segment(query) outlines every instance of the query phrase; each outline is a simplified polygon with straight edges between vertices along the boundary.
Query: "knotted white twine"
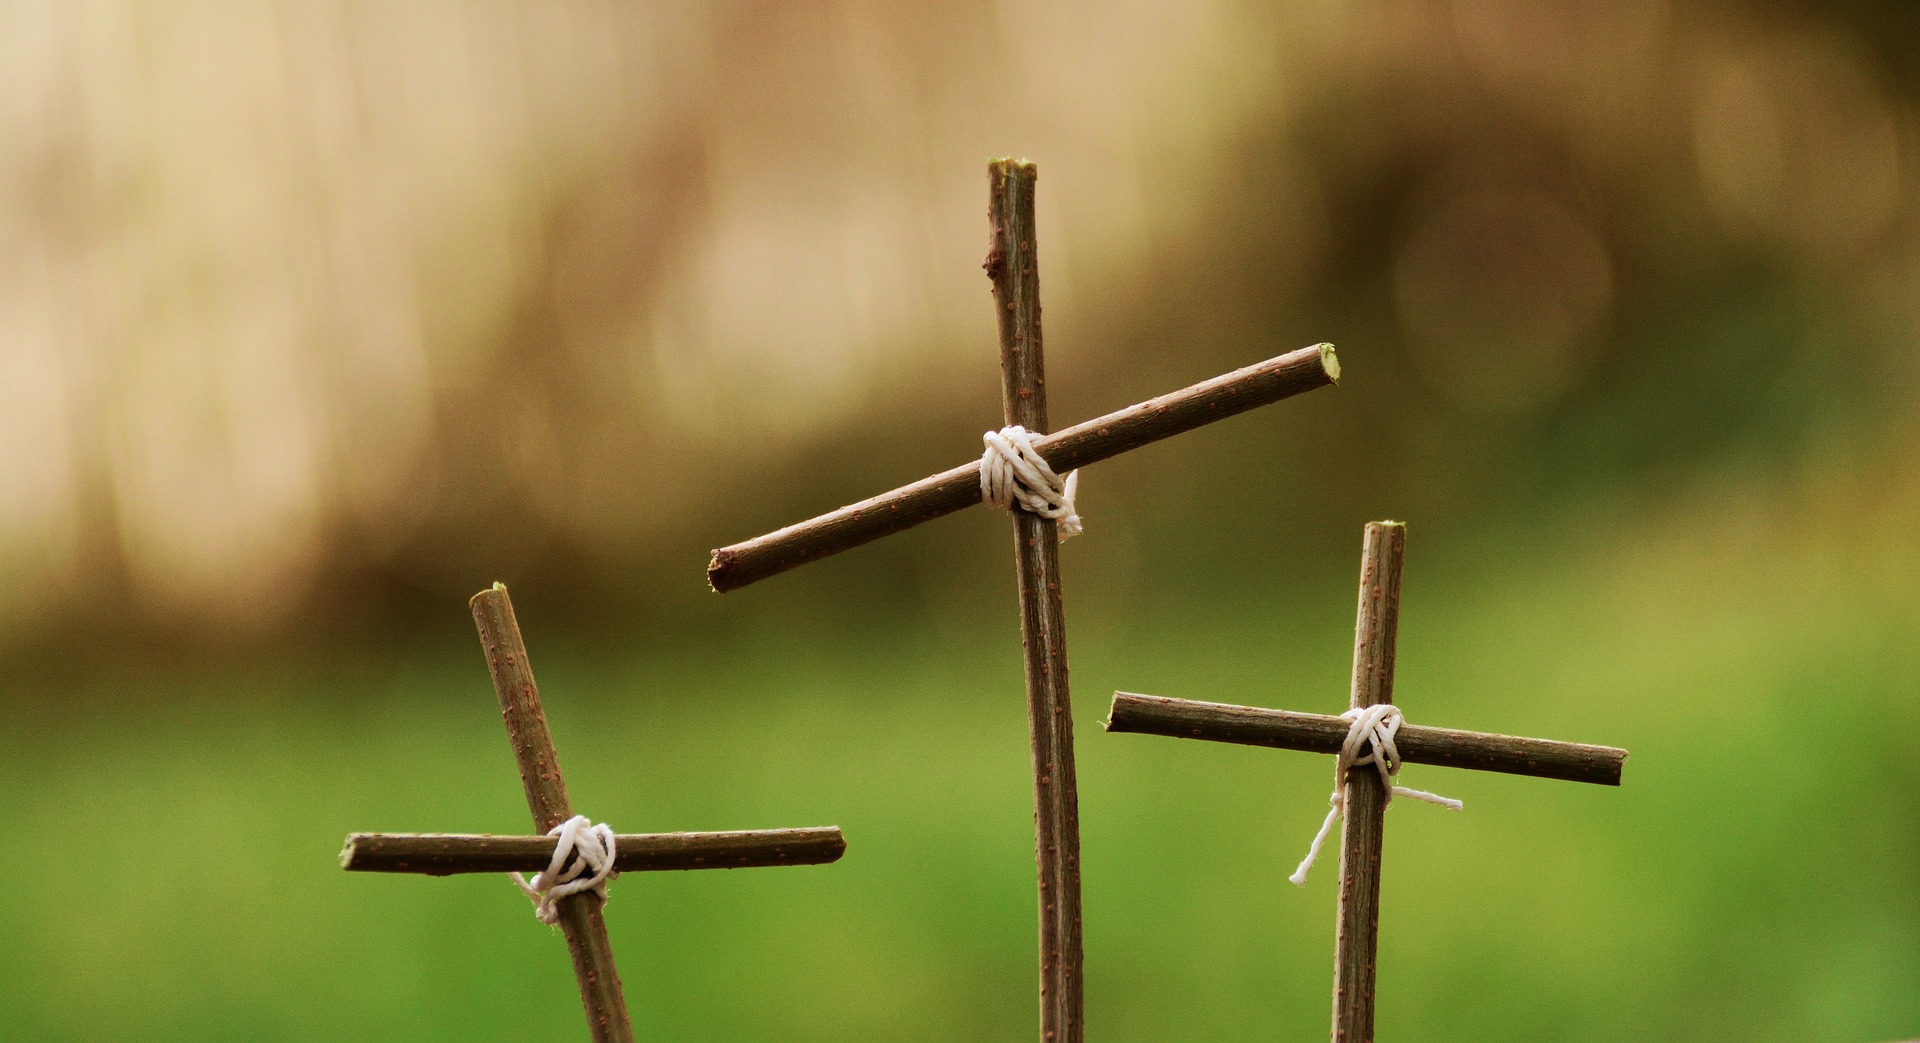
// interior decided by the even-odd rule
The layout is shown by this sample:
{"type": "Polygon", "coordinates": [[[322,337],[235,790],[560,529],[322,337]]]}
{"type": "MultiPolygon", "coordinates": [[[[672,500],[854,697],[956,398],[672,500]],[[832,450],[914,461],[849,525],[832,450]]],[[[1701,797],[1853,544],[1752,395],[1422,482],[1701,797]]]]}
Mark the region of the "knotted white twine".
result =
{"type": "Polygon", "coordinates": [[[1337,757],[1335,788],[1329,800],[1330,809],[1306,856],[1288,880],[1296,885],[1304,885],[1307,875],[1317,858],[1323,843],[1337,819],[1343,814],[1345,784],[1349,768],[1371,764],[1376,767],[1388,801],[1397,794],[1456,810],[1464,808],[1461,801],[1396,785],[1392,782],[1402,764],[1393,739],[1403,722],[1401,711],[1392,704],[1383,703],[1367,707],[1351,709],[1339,716],[1350,721],[1348,734],[1337,757]],[[1368,750],[1361,754],[1363,744],[1368,750]]]}
{"type": "Polygon", "coordinates": [[[985,433],[980,482],[983,500],[998,509],[1013,510],[1016,506],[1040,517],[1056,520],[1059,525],[1059,539],[1064,540],[1082,532],[1082,524],[1074,505],[1078,475],[1077,469],[1062,479],[1034,447],[1034,435],[1019,425],[1012,425],[985,433]]]}
{"type": "Polygon", "coordinates": [[[556,924],[559,916],[556,905],[559,899],[590,890],[598,893],[604,903],[607,896],[607,883],[612,877],[616,851],[615,835],[611,827],[605,823],[594,825],[586,815],[576,815],[550,830],[547,835],[559,837],[550,865],[530,881],[515,871],[507,875],[534,903],[537,918],[548,924],[556,924]]]}

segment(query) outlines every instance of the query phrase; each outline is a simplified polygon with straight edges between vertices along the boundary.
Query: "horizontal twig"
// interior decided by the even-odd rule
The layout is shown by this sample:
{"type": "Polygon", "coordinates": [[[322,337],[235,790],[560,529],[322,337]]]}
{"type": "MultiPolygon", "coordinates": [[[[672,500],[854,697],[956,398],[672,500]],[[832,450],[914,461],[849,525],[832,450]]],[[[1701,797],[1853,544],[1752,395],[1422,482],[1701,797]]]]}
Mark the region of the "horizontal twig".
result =
{"type": "MultiPolygon", "coordinates": [[[[619,872],[740,868],[835,863],[847,848],[839,827],[720,832],[617,835],[615,869],[619,872]]],[[[462,873],[499,872],[538,872],[548,867],[558,839],[548,836],[504,836],[465,834],[394,834],[358,833],[349,835],[340,857],[342,868],[352,871],[410,873],[440,876],[462,873]]]]}
{"type": "MultiPolygon", "coordinates": [[[[1066,472],[1279,400],[1337,382],[1340,368],[1331,344],[1319,344],[1275,358],[1035,439],[1035,448],[1057,472],[1066,472]]],[[[707,574],[713,590],[723,593],[981,502],[977,459],[939,474],[761,537],[713,551],[707,574]]]]}
{"type": "MultiPolygon", "coordinates": [[[[1158,697],[1116,692],[1106,727],[1109,732],[1131,732],[1333,754],[1341,748],[1350,727],[1341,717],[1158,697]]],[[[1619,786],[1627,751],[1616,748],[1404,724],[1394,740],[1402,761],[1605,785],[1619,786]]]]}

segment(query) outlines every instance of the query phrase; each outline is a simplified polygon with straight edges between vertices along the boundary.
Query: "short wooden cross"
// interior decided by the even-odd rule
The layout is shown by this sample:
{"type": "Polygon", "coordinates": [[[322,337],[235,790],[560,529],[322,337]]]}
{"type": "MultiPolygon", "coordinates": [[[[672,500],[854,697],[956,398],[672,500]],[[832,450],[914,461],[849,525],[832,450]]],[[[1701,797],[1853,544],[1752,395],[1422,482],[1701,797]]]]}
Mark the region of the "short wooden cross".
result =
{"type": "MultiPolygon", "coordinates": [[[[1014,516],[1036,813],[1036,847],[1040,916],[1041,1031],[1043,1040],[1077,1043],[1083,1039],[1081,916],[1076,780],[1055,521],[1017,509],[1014,516]]],[[[1337,382],[1339,370],[1331,345],[1321,343],[1036,439],[1035,450],[1059,474],[1257,407],[1337,382]]],[[[1034,218],[1035,166],[1024,161],[999,160],[989,164],[991,246],[984,266],[992,282],[999,328],[1004,422],[1041,435],[1048,430],[1034,218]]],[[[714,551],[707,573],[712,587],[721,593],[982,502],[980,460],[972,462],[774,533],[714,551]]]]}
{"type": "MultiPolygon", "coordinates": [[[[497,584],[470,600],[536,829],[544,833],[574,816],[522,638],[505,586],[497,584]]],[[[721,869],[760,866],[834,863],[844,853],[845,843],[839,827],[705,833],[617,835],[614,871],[721,869]]],[[[499,836],[461,834],[350,834],[340,857],[343,868],[353,871],[414,873],[430,875],[488,872],[534,872],[547,869],[558,843],[553,835],[499,836]]],[[[633,1034],[602,913],[602,898],[589,891],[560,898],[555,905],[570,952],[594,1041],[632,1041],[633,1034]]]]}
{"type": "MultiPolygon", "coordinates": [[[[1342,791],[1344,800],[1332,1037],[1338,1043],[1365,1043],[1372,1040],[1380,865],[1386,792],[1373,765],[1350,767],[1342,791]]],[[[1348,741],[1349,721],[1341,717],[1116,693],[1106,729],[1334,754],[1348,741]]],[[[1402,761],[1618,786],[1627,751],[1613,748],[1405,724],[1393,739],[1402,761]]],[[[1395,650],[1405,532],[1401,523],[1379,522],[1366,525],[1360,587],[1350,705],[1354,709],[1393,703],[1395,650]]]]}

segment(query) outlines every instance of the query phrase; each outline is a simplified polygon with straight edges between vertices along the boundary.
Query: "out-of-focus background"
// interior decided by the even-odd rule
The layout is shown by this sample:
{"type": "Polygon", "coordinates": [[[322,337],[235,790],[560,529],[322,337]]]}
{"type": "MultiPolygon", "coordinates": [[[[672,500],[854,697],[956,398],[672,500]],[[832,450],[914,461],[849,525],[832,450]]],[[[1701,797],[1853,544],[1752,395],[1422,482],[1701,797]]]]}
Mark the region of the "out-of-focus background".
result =
{"type": "Polygon", "coordinates": [[[1081,484],[1088,533],[1063,550],[1081,772],[1090,1035],[1105,1041],[1313,1039],[1327,1014],[1336,874],[1287,887],[1332,782],[1327,758],[1101,732],[1113,689],[1332,712],[1344,707],[1361,524],[1388,516],[1410,523],[1398,697],[1413,721],[1629,746],[1622,790],[1412,767],[1408,783],[1466,799],[1464,815],[1411,804],[1390,813],[1380,974],[1383,1039],[1878,1041],[1920,1034],[1920,593],[1920,169],[1920,8],[1894,0],[1771,4],[1668,0],[1332,0],[1283,3],[177,3],[0,1],[0,767],[2,1036],[9,1039],[574,1038],[581,1019],[562,944],[498,878],[348,877],[333,860],[347,830],[525,831],[528,820],[464,599],[498,578],[513,588],[577,805],[627,832],[842,824],[852,849],[835,867],[628,877],[607,909],[638,1029],[647,1040],[1031,1039],[1035,1002],[1031,807],[1008,522],[977,509],[720,598],[702,582],[707,551],[966,461],[1000,417],[984,226],[989,157],[1036,160],[1053,419],[1065,425],[1318,340],[1339,344],[1344,383],[1089,469],[1081,484]]]}

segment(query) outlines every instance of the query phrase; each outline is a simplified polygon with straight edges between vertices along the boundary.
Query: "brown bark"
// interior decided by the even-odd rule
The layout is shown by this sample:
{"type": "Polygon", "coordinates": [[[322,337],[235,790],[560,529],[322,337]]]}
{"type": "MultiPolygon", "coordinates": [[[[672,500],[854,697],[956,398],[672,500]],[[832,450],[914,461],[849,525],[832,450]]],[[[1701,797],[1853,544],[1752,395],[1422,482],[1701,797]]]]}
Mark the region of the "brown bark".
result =
{"type": "MultiPolygon", "coordinates": [[[[1013,513],[1036,807],[1036,850],[1040,915],[1041,1039],[1061,1043],[1079,1043],[1083,1038],[1082,938],[1076,779],[1056,522],[1016,509],[1013,513]]],[[[1041,433],[1047,429],[1044,359],[1034,223],[1035,167],[1028,163],[1001,159],[989,165],[991,245],[986,267],[997,303],[1005,423],[1041,433]]]]}
{"type": "MultiPolygon", "coordinates": [[[[1349,730],[1349,722],[1340,717],[1116,692],[1106,727],[1109,732],[1130,732],[1331,754],[1337,754],[1349,730]]],[[[1403,762],[1464,768],[1618,787],[1628,751],[1611,747],[1403,724],[1394,742],[1403,762]]]]}
{"type": "MultiPolygon", "coordinates": [[[[1334,1043],[1371,1043],[1373,1035],[1381,857],[1383,845],[1383,816],[1387,795],[1374,766],[1351,767],[1344,782],[1343,828],[1332,1033],[1334,1043]]],[[[1405,535],[1403,524],[1381,521],[1366,525],[1357,619],[1350,708],[1392,703],[1398,613],[1405,535]]]]}
{"type": "MultiPolygon", "coordinates": [[[[498,583],[470,599],[470,606],[483,645],[537,832],[546,832],[573,815],[527,654],[505,586],[498,583]]],[[[590,1029],[595,1043],[631,1043],[633,1034],[602,913],[602,898],[590,891],[561,898],[556,906],[572,959],[590,1029]]]]}
{"type": "MultiPolygon", "coordinates": [[[[1320,343],[1185,388],[1036,439],[1036,448],[1055,470],[1061,473],[1338,381],[1339,367],[1332,345],[1320,343]]],[[[980,503],[978,458],[917,482],[751,540],[713,551],[707,572],[713,590],[723,593],[980,503]]]]}
{"type": "MultiPolygon", "coordinates": [[[[824,864],[836,861],[845,853],[846,843],[838,827],[751,831],[616,835],[616,873],[824,864]]],[[[395,834],[361,833],[349,835],[341,855],[342,868],[350,871],[408,873],[440,876],[463,873],[544,871],[550,863],[558,839],[550,836],[505,836],[462,834],[395,834]]]]}

